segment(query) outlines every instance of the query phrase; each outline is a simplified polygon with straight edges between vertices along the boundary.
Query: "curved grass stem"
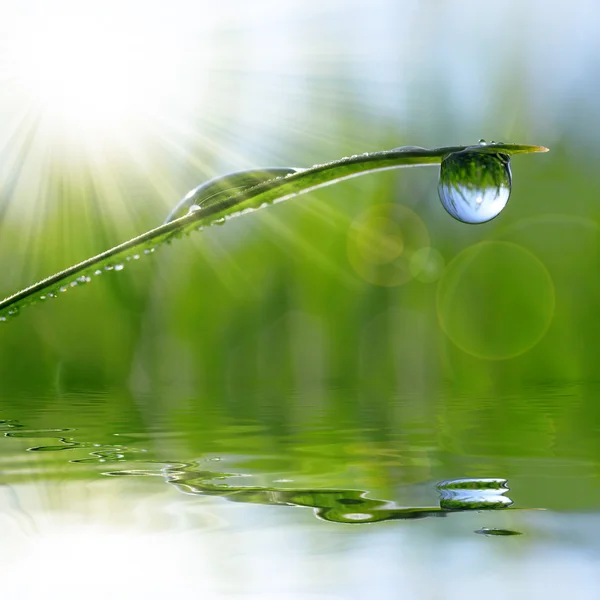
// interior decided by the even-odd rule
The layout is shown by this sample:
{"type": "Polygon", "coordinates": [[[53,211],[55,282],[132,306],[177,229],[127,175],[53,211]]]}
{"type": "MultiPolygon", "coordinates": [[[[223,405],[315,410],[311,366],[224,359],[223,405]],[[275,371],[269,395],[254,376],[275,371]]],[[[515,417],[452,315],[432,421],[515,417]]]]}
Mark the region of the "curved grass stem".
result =
{"type": "Polygon", "coordinates": [[[468,149],[474,152],[512,154],[543,152],[547,151],[545,147],[508,144],[490,144],[486,145],[443,147],[429,150],[409,147],[357,155],[297,171],[292,174],[267,180],[232,195],[160,226],[97,255],[89,258],[30,286],[0,301],[0,321],[5,321],[19,312],[22,307],[54,296],[61,290],[90,281],[94,275],[114,268],[143,254],[152,252],[157,246],[174,238],[259,208],[347,179],[373,172],[404,167],[439,165],[443,158],[450,154],[468,149]]]}

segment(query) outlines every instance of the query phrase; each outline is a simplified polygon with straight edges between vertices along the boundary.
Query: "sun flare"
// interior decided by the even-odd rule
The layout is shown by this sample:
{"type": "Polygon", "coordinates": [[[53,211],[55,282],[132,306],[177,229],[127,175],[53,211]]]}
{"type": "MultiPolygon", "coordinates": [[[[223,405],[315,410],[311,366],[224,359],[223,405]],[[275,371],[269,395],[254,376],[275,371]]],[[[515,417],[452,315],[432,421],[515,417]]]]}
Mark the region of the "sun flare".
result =
{"type": "Polygon", "coordinates": [[[59,127],[74,130],[81,134],[86,132],[101,135],[117,131],[125,125],[131,125],[143,115],[159,111],[168,102],[177,69],[177,44],[167,42],[146,26],[135,28],[126,27],[117,14],[91,15],[80,14],[60,15],[37,15],[23,23],[4,40],[12,80],[17,83],[25,99],[38,111],[59,127]]]}

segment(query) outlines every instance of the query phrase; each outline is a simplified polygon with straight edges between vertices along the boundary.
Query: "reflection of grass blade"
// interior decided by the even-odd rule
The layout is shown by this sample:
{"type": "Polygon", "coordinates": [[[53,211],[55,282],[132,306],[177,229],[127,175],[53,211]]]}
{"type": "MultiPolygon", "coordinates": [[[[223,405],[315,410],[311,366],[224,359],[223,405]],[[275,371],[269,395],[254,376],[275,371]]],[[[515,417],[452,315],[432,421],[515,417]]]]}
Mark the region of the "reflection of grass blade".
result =
{"type": "Polygon", "coordinates": [[[142,254],[148,254],[158,245],[212,224],[315,189],[366,173],[402,167],[436,165],[448,154],[468,149],[476,152],[514,154],[547,151],[544,147],[506,144],[492,144],[485,146],[466,146],[446,147],[428,150],[409,148],[362,154],[305,169],[284,177],[274,178],[242,191],[230,197],[226,197],[179,218],[175,219],[113,248],[53,275],[11,296],[0,302],[0,320],[4,321],[9,317],[17,314],[23,306],[54,297],[57,293],[88,282],[95,276],[106,270],[119,269],[128,261],[138,258],[142,254]]]}
{"type": "MultiPolygon", "coordinates": [[[[288,487],[235,484],[241,477],[250,477],[249,473],[212,470],[206,463],[212,459],[186,462],[164,461],[157,457],[149,457],[145,449],[117,444],[101,444],[90,441],[78,441],[72,437],[53,437],[49,434],[77,430],[68,428],[38,429],[25,428],[15,420],[0,421],[0,426],[8,423],[21,429],[5,432],[3,436],[24,439],[48,438],[60,443],[26,448],[30,452],[53,453],[66,450],[88,450],[85,458],[70,458],[69,463],[81,465],[104,465],[110,463],[129,463],[128,468],[100,472],[106,477],[159,477],[182,493],[196,496],[219,497],[235,503],[311,508],[318,519],[335,523],[348,524],[362,524],[404,520],[418,520],[426,518],[443,518],[456,513],[502,509],[511,510],[512,501],[501,497],[508,489],[506,480],[498,478],[462,479],[444,481],[435,485],[441,496],[439,506],[401,506],[390,500],[371,498],[368,491],[359,489],[337,488],[288,487]],[[480,502],[480,496],[488,494],[488,502],[480,502]],[[494,498],[500,498],[508,502],[495,503],[494,498]],[[447,503],[455,495],[456,502],[447,503]]],[[[484,527],[474,533],[489,535],[518,535],[517,531],[484,527]]],[[[3,472],[4,477],[0,484],[12,482],[16,472],[3,472]]],[[[60,471],[60,478],[64,480],[64,473],[60,471]]]]}

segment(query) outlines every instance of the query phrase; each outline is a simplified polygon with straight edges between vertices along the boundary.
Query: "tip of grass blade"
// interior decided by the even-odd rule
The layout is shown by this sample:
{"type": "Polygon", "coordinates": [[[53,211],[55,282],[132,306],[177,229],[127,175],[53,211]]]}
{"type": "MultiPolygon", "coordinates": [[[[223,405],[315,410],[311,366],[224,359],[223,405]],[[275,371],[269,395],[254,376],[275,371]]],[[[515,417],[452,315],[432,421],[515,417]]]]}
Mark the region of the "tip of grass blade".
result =
{"type": "Polygon", "coordinates": [[[473,146],[468,148],[469,151],[475,150],[481,152],[489,153],[500,152],[511,155],[515,154],[538,153],[548,152],[550,150],[544,146],[498,143],[491,143],[484,146],[482,145],[473,146]]]}
{"type": "Polygon", "coordinates": [[[549,148],[542,146],[523,146],[523,152],[534,153],[539,153],[548,152],[549,148]]]}

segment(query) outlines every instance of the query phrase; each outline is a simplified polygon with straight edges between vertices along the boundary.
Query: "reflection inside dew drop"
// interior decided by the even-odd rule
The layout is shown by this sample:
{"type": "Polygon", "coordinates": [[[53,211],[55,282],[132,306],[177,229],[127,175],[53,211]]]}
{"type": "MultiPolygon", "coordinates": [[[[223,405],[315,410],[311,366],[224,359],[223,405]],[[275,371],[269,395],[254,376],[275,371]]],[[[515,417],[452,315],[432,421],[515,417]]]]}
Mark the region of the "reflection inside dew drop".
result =
{"type": "Polygon", "coordinates": [[[503,210],[510,196],[512,180],[508,155],[465,150],[446,156],[442,162],[438,190],[439,196],[443,206],[450,215],[461,222],[470,223],[481,223],[491,220],[503,210]]]}

